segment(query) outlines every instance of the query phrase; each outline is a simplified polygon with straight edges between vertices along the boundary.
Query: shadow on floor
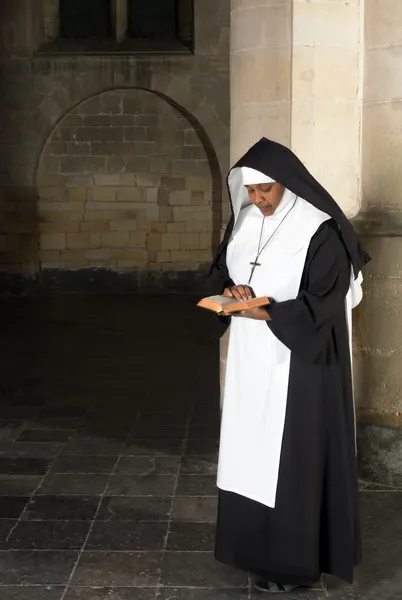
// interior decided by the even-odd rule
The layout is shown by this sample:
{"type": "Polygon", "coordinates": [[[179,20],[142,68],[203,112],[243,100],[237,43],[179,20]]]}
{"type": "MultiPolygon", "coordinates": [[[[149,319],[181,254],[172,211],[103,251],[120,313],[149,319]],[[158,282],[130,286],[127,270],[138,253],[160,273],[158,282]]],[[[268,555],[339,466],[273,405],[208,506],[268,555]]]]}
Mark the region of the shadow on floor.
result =
{"type": "MultiPolygon", "coordinates": [[[[219,407],[218,343],[213,338],[213,318],[195,308],[195,296],[73,296],[1,300],[2,363],[0,421],[0,600],[179,600],[243,600],[258,596],[250,591],[247,576],[213,561],[214,527],[216,512],[216,472],[219,407]]],[[[402,598],[402,493],[365,485],[361,495],[366,555],[353,589],[332,581],[328,596],[340,600],[394,600],[402,598]]],[[[291,600],[323,598],[321,593],[308,592],[286,596],[291,600]]]]}

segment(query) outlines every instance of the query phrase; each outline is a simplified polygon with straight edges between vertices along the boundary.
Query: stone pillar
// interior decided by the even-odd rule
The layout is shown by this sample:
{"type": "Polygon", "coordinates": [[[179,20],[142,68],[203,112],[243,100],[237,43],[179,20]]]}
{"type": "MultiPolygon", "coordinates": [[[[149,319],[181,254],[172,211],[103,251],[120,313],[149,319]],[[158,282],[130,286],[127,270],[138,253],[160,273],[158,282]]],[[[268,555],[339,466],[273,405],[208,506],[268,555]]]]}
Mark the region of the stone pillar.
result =
{"type": "MultiPolygon", "coordinates": [[[[230,57],[231,92],[231,140],[230,151],[232,164],[253,144],[264,135],[287,145],[290,145],[291,117],[291,41],[292,19],[292,0],[232,0],[231,4],[230,57]]],[[[227,349],[229,334],[225,334],[221,341],[220,367],[221,379],[221,399],[223,394],[227,349]]]]}
{"type": "Polygon", "coordinates": [[[363,75],[363,36],[364,0],[343,1],[313,0],[293,0],[293,41],[291,147],[313,174],[339,202],[348,216],[355,216],[359,210],[361,202],[361,138],[363,75]]]}
{"type": "Polygon", "coordinates": [[[398,0],[366,0],[365,19],[365,64],[363,118],[363,169],[362,173],[363,209],[356,223],[373,260],[366,273],[365,282],[365,300],[358,314],[356,347],[357,383],[356,387],[359,416],[360,466],[363,477],[389,484],[402,485],[402,325],[401,313],[402,293],[402,30],[402,2],[398,0]]]}

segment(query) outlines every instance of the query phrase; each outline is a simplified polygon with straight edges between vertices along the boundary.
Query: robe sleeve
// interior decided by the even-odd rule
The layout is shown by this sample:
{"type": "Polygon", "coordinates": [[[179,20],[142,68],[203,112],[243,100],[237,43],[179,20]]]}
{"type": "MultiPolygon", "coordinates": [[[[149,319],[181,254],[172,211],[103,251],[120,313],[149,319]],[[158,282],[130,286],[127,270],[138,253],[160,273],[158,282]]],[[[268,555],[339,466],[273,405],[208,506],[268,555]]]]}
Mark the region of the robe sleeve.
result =
{"type": "Polygon", "coordinates": [[[267,309],[271,319],[267,324],[276,337],[293,352],[297,354],[303,359],[310,362],[315,360],[324,348],[329,338],[336,319],[342,314],[346,320],[345,299],[349,288],[351,268],[345,247],[339,237],[334,224],[327,222],[319,230],[312,240],[307,256],[302,286],[296,299],[276,303],[274,299],[267,309]]]}

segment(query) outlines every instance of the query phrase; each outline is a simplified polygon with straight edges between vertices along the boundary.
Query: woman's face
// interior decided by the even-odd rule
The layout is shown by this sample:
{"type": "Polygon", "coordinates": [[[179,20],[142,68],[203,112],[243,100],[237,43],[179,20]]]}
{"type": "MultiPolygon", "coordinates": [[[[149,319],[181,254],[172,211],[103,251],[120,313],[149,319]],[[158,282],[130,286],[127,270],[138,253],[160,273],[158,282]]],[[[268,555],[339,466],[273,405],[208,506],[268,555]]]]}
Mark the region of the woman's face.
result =
{"type": "Polygon", "coordinates": [[[278,207],[282,199],[286,187],[279,183],[273,182],[274,183],[254,184],[248,185],[246,186],[250,200],[254,205],[258,207],[264,216],[272,216],[278,207]]]}

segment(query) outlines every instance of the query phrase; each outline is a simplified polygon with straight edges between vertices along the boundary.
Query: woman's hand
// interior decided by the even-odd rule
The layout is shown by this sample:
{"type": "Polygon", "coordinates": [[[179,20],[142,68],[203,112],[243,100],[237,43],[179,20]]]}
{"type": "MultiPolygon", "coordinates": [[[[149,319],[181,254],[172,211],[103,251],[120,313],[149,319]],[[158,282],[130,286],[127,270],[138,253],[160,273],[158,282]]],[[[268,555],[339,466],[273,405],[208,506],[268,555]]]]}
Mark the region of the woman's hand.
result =
{"type": "Polygon", "coordinates": [[[251,287],[244,285],[237,285],[230,288],[226,288],[223,293],[223,296],[236,299],[240,301],[245,301],[250,300],[254,297],[254,293],[251,287]]]}
{"type": "Polygon", "coordinates": [[[256,320],[270,321],[271,319],[266,309],[262,307],[257,307],[257,308],[241,311],[237,313],[233,313],[231,316],[239,318],[240,317],[256,320]]]}

